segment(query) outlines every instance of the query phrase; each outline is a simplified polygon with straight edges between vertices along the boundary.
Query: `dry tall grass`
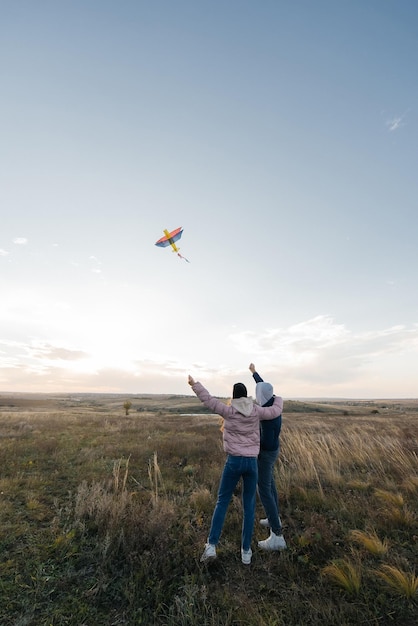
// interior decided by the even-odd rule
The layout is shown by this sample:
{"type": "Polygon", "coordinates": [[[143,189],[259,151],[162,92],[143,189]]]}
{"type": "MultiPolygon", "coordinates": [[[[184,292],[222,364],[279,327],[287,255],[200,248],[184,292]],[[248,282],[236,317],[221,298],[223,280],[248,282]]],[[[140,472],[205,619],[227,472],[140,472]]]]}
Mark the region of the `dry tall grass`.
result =
{"type": "Polygon", "coordinates": [[[356,563],[341,559],[337,561],[337,560],[322,568],[322,574],[327,577],[328,577],[349,594],[352,595],[356,595],[359,593],[361,584],[361,567],[356,563]]]}
{"type": "Polygon", "coordinates": [[[386,584],[389,589],[396,594],[411,600],[417,596],[418,592],[418,578],[415,574],[415,572],[405,572],[396,567],[388,565],[382,565],[380,569],[375,572],[386,584]]]}
{"type": "MultiPolygon", "coordinates": [[[[91,398],[78,402],[63,398],[61,410],[22,410],[18,407],[0,413],[0,501],[0,573],[1,577],[0,622],[3,626],[50,624],[57,626],[135,624],[262,626],[332,626],[339,622],[350,626],[360,623],[385,624],[387,614],[392,622],[412,626],[417,607],[415,565],[417,558],[418,458],[413,442],[418,439],[416,414],[365,415],[362,407],[304,413],[303,407],[284,415],[281,456],[275,470],[288,551],[269,554],[257,550],[257,540],[265,538],[265,530],[255,524],[252,568],[243,568],[239,554],[242,514],[239,486],[227,515],[216,562],[210,568],[200,565],[199,558],[208,531],[224,459],[217,417],[178,415],[158,405],[158,412],[146,411],[135,411],[135,398],[129,415],[125,415],[122,398],[91,398]]],[[[257,515],[264,516],[259,502],[257,515]]]]}
{"type": "Polygon", "coordinates": [[[378,537],[377,533],[374,531],[367,532],[358,530],[352,530],[349,534],[349,539],[355,542],[364,548],[370,553],[374,555],[379,556],[385,555],[388,551],[389,543],[386,538],[382,540],[378,537]]]}

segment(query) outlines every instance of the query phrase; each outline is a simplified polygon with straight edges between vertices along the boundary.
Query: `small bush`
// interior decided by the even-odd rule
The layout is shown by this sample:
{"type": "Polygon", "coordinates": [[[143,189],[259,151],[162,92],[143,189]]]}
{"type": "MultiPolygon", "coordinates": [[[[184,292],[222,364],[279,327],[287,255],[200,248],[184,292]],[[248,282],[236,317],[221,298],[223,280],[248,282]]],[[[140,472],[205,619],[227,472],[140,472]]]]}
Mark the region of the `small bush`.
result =
{"type": "Polygon", "coordinates": [[[350,595],[357,595],[359,592],[361,584],[361,572],[359,566],[356,564],[346,560],[336,560],[322,569],[322,574],[328,577],[341,588],[350,595]]]}
{"type": "Polygon", "coordinates": [[[374,555],[379,556],[386,554],[388,550],[388,541],[385,539],[382,541],[377,535],[375,531],[369,532],[365,532],[358,530],[352,530],[349,534],[349,539],[354,542],[360,545],[369,552],[374,555]]]}
{"type": "Polygon", "coordinates": [[[376,575],[382,580],[384,581],[391,591],[398,595],[406,598],[409,600],[413,599],[417,594],[418,590],[418,578],[415,573],[403,571],[393,566],[387,565],[382,565],[380,569],[375,571],[376,575]]]}

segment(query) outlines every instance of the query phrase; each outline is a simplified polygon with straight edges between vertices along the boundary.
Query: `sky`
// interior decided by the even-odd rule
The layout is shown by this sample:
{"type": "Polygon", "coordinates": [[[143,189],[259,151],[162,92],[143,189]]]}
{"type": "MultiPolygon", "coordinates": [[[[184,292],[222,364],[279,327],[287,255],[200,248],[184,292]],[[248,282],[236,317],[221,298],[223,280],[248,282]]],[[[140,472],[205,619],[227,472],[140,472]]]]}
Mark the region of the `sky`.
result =
{"type": "Polygon", "coordinates": [[[215,395],[229,396],[233,382],[242,381],[254,396],[250,361],[283,398],[418,398],[418,175],[418,3],[414,0],[152,0],[0,0],[0,392],[192,393],[186,381],[189,372],[215,395]],[[181,226],[184,230],[178,245],[189,263],[155,244],[164,232],[181,226]]]}

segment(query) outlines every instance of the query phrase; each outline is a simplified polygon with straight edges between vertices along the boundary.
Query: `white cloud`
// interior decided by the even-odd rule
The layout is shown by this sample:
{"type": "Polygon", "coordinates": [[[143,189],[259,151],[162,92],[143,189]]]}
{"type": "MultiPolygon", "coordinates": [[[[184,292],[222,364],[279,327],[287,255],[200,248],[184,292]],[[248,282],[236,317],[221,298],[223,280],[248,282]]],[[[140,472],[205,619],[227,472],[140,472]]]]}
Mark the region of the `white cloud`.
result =
{"type": "Polygon", "coordinates": [[[31,366],[36,370],[39,368],[44,369],[46,360],[51,363],[58,361],[76,361],[88,358],[88,354],[83,351],[65,348],[34,340],[29,340],[28,342],[15,340],[16,341],[0,341],[0,366],[15,365],[31,366]]]}
{"type": "Polygon", "coordinates": [[[230,339],[240,351],[256,355],[278,354],[282,363],[286,363],[292,366],[306,362],[311,362],[319,350],[326,347],[340,344],[347,340],[348,332],[344,325],[336,324],[330,316],[318,316],[309,320],[284,328],[268,330],[261,333],[250,331],[231,335],[230,339]]]}
{"type": "Polygon", "coordinates": [[[17,245],[27,245],[28,241],[28,239],[24,237],[17,237],[13,239],[13,243],[17,245]]]}
{"type": "Polygon", "coordinates": [[[389,132],[393,132],[406,125],[405,124],[404,120],[406,114],[404,114],[400,116],[396,116],[390,119],[386,120],[386,125],[389,131],[389,132]]]}
{"type": "Polygon", "coordinates": [[[93,255],[89,256],[89,260],[91,264],[91,272],[97,274],[101,274],[102,272],[102,268],[101,270],[102,263],[98,258],[93,255]]]}
{"type": "Polygon", "coordinates": [[[9,252],[3,249],[0,249],[0,256],[6,256],[10,253],[9,252]]]}
{"type": "Polygon", "coordinates": [[[363,353],[379,346],[380,351],[392,346],[398,347],[413,339],[418,339],[418,325],[414,325],[411,329],[399,325],[376,331],[365,331],[357,333],[351,331],[343,324],[337,324],[331,316],[321,315],[306,321],[288,327],[271,330],[266,330],[260,333],[253,331],[246,331],[229,336],[233,343],[242,351],[254,350],[259,354],[270,354],[285,355],[292,357],[303,354],[307,351],[317,353],[325,349],[333,349],[337,347],[342,350],[349,349],[355,352],[359,350],[363,353]]]}
{"type": "Polygon", "coordinates": [[[46,359],[52,361],[60,360],[63,361],[74,361],[86,358],[88,355],[87,353],[79,350],[74,350],[51,345],[49,344],[43,344],[29,348],[33,358],[46,359]]]}
{"type": "MultiPolygon", "coordinates": [[[[292,395],[332,395],[338,392],[360,397],[355,390],[361,387],[363,395],[369,383],[371,396],[378,397],[377,389],[374,393],[371,380],[376,369],[381,370],[386,383],[380,385],[389,397],[395,378],[402,378],[393,374],[396,361],[405,361],[418,362],[418,323],[409,328],[400,325],[377,331],[355,332],[340,324],[336,324],[331,316],[319,316],[310,320],[285,328],[269,330],[259,333],[248,331],[230,336],[231,340],[240,352],[253,355],[252,359],[271,380],[285,381],[292,395]]],[[[416,364],[405,377],[405,383],[410,385],[409,395],[416,395],[414,377],[418,380],[418,367],[416,364]]]]}

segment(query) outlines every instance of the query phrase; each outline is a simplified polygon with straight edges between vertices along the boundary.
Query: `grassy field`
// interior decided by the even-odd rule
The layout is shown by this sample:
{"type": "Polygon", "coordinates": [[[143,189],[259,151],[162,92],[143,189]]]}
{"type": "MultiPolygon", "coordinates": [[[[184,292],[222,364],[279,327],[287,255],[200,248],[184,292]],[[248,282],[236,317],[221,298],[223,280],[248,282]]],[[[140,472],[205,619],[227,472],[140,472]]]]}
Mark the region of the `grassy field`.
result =
{"type": "MultiPolygon", "coordinates": [[[[418,401],[285,402],[281,457],[276,470],[288,551],[270,554],[259,551],[256,542],[268,535],[256,521],[251,567],[242,566],[240,555],[241,503],[238,489],[230,506],[216,560],[208,567],[198,562],[207,536],[224,459],[217,417],[206,414],[194,396],[58,395],[0,394],[0,626],[52,625],[97,626],[124,625],[199,625],[316,626],[383,625],[416,626],[418,611],[418,524],[418,401]],[[132,402],[127,416],[124,402],[132,402]]],[[[257,518],[264,515],[258,502],[257,518]]]]}

